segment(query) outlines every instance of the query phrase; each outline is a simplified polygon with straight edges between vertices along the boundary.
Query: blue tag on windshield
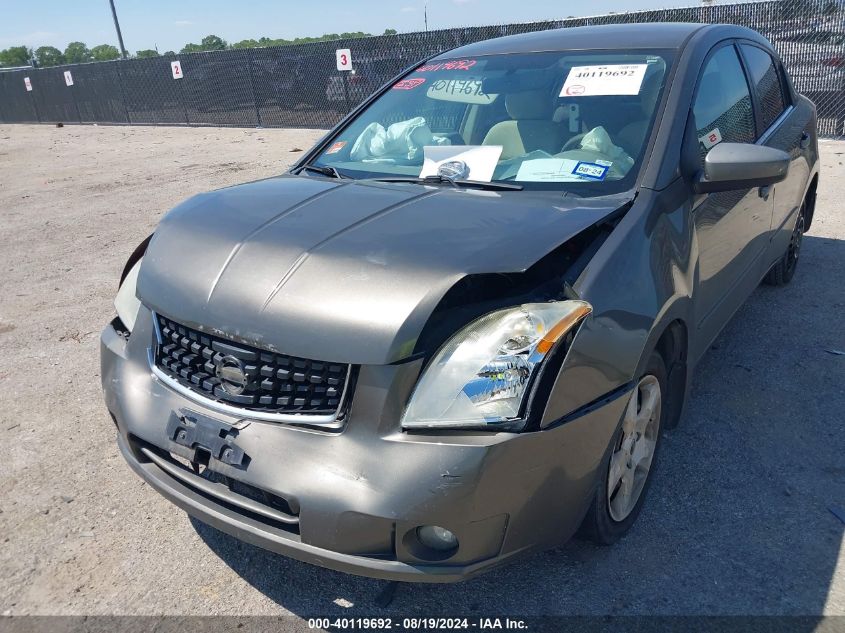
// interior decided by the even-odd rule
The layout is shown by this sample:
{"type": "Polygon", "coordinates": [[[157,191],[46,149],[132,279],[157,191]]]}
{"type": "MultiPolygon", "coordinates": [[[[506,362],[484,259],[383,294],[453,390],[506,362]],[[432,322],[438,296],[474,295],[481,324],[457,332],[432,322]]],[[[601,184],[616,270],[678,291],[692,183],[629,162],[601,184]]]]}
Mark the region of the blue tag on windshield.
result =
{"type": "Polygon", "coordinates": [[[609,166],[589,162],[579,161],[573,170],[572,174],[591,180],[600,181],[605,179],[609,170],[609,166]]]}

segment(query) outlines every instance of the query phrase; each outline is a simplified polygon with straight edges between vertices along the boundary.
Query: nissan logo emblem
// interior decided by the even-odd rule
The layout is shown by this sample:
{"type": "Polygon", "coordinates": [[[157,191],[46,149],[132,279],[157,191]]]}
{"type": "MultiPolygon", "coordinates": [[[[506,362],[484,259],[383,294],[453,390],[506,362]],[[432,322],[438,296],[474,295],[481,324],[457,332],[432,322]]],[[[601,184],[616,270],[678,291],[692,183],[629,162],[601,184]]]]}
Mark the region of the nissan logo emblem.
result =
{"type": "Polygon", "coordinates": [[[239,395],[243,393],[248,384],[248,378],[242,361],[234,356],[229,355],[222,358],[216,365],[216,376],[221,382],[221,387],[228,395],[239,395]]]}

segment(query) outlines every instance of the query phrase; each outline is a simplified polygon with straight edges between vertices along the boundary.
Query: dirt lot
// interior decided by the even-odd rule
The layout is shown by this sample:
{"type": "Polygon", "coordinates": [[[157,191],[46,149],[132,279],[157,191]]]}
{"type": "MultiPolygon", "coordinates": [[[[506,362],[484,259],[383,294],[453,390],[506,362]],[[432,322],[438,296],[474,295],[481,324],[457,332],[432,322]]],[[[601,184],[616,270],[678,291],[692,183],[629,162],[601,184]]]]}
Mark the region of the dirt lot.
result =
{"type": "Polygon", "coordinates": [[[845,356],[834,353],[845,350],[845,168],[845,143],[824,142],[819,204],[794,282],[785,289],[759,288],[722,335],[697,372],[692,398],[681,426],[666,436],[660,467],[640,521],[629,537],[610,549],[575,542],[458,586],[403,586],[387,610],[372,602],[385,583],[324,570],[255,549],[194,521],[143,484],[122,461],[102,399],[99,380],[98,333],[113,316],[112,300],[123,261],[170,207],[194,193],[278,173],[320,135],[318,131],[94,127],[0,126],[0,427],[5,447],[0,469],[0,614],[279,614],[314,615],[411,614],[845,614],[845,356]]]}

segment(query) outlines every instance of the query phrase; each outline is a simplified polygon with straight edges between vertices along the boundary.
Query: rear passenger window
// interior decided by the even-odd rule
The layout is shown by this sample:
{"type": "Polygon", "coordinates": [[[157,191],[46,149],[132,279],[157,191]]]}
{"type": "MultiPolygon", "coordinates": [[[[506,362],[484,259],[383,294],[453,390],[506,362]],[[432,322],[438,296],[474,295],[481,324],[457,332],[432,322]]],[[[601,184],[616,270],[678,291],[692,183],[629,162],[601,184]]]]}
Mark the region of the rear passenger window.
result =
{"type": "Polygon", "coordinates": [[[702,162],[708,150],[720,142],[753,143],[756,137],[752,104],[748,84],[734,46],[724,46],[711,56],[703,71],[693,107],[693,111],[702,162]]]}
{"type": "Polygon", "coordinates": [[[779,74],[769,53],[757,47],[743,44],[741,48],[748,65],[750,76],[760,103],[761,131],[769,128],[785,109],[784,93],[779,74]]]}

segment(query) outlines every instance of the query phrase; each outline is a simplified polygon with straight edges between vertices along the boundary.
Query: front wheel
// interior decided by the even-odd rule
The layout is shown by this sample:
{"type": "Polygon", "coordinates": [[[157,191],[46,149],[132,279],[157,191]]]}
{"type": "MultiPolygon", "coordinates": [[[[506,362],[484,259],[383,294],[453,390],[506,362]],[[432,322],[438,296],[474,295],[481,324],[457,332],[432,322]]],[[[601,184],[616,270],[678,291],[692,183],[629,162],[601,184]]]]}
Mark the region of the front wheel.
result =
{"type": "Polygon", "coordinates": [[[806,223],[806,204],[802,204],[792,232],[787,250],[782,257],[770,270],[764,279],[765,284],[775,286],[782,286],[788,284],[793,277],[797,266],[804,232],[806,223]]]}
{"type": "Polygon", "coordinates": [[[664,396],[667,392],[667,374],[664,361],[658,352],[653,352],[643,375],[632,392],[620,427],[616,433],[610,455],[603,462],[602,473],[593,502],[581,527],[580,533],[596,543],[606,545],[614,543],[630,529],[640,512],[655,464],[661,429],[666,415],[666,409],[663,405],[664,396]]]}

